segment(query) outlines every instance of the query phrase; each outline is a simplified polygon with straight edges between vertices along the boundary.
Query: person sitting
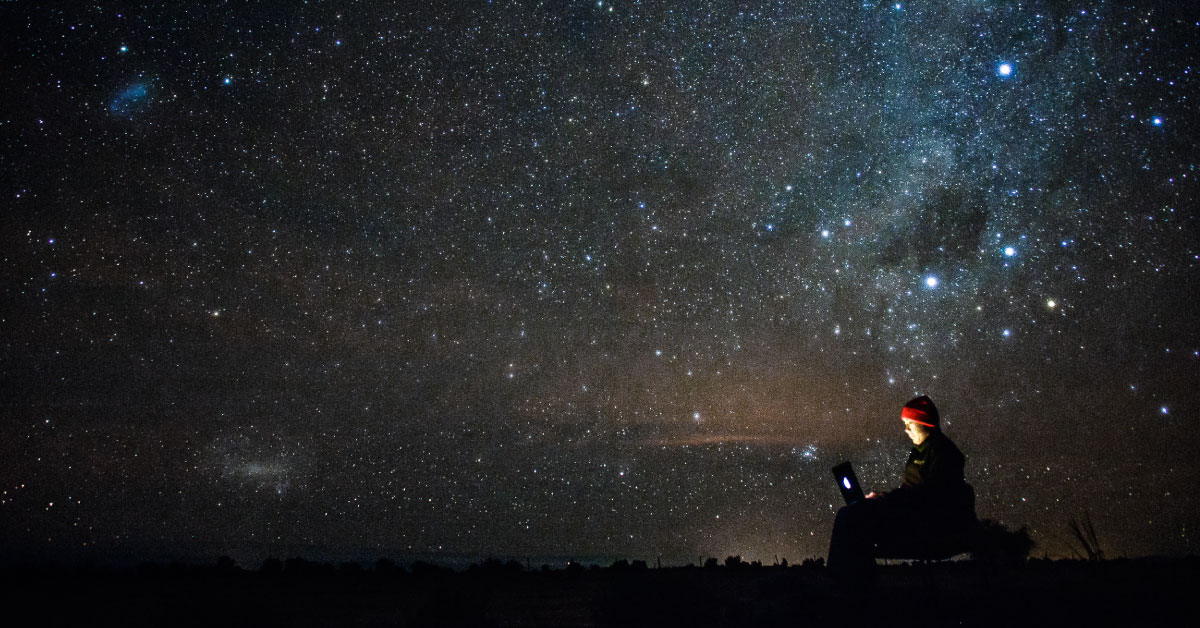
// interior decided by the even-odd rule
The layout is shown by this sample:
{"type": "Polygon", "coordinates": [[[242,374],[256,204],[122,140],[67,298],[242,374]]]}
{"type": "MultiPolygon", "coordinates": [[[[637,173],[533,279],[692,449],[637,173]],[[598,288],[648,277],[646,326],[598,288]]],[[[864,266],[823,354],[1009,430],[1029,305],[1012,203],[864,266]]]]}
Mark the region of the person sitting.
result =
{"type": "Polygon", "coordinates": [[[954,443],[941,431],[938,409],[928,396],[918,396],[906,403],[901,412],[905,432],[914,445],[905,464],[899,488],[883,493],[869,493],[867,498],[841,508],[836,515],[828,557],[828,566],[839,579],[857,582],[868,582],[874,579],[875,557],[932,557],[954,552],[958,540],[976,525],[973,490],[964,477],[965,457],[954,443]]]}

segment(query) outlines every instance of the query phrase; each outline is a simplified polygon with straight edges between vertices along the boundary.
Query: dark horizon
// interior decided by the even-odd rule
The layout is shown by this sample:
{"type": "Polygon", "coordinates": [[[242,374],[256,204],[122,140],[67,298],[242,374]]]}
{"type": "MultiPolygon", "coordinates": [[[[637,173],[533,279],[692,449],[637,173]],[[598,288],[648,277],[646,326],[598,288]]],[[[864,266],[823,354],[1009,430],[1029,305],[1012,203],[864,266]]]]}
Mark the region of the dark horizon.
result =
{"type": "Polygon", "coordinates": [[[869,604],[852,605],[862,594],[833,587],[823,569],[814,565],[783,568],[739,563],[714,567],[660,569],[626,563],[595,569],[524,570],[520,565],[492,562],[459,573],[419,564],[410,571],[385,565],[373,570],[296,561],[271,564],[258,573],[238,570],[227,562],[201,569],[148,565],[124,573],[95,569],[66,574],[27,570],[5,573],[4,603],[12,609],[37,609],[41,620],[70,625],[203,625],[514,626],[775,626],[874,626],[905,622],[904,604],[921,599],[921,625],[1024,626],[1099,625],[1190,625],[1198,612],[1190,601],[1200,560],[1172,561],[1034,562],[997,569],[969,563],[885,567],[869,604]]]}
{"type": "MultiPolygon", "coordinates": [[[[727,556],[703,555],[690,558],[574,556],[513,556],[494,554],[471,556],[461,555],[407,554],[388,552],[345,555],[328,553],[310,548],[295,548],[291,550],[268,553],[260,560],[252,558],[241,560],[229,554],[213,556],[173,556],[160,553],[113,556],[71,554],[65,557],[5,555],[0,565],[0,571],[11,574],[28,573],[89,575],[112,573],[139,576],[162,570],[183,575],[247,573],[268,575],[293,563],[310,575],[318,572],[327,576],[347,575],[346,566],[353,565],[368,574],[384,569],[388,573],[419,575],[423,573],[465,573],[502,571],[528,573],[544,572],[653,570],[726,569],[803,569],[825,573],[825,557],[792,558],[781,556],[763,560],[733,555],[727,556]]],[[[1113,565],[1172,566],[1195,566],[1200,563],[1200,556],[1112,556],[1092,560],[1083,555],[1053,557],[1035,552],[1024,558],[1016,557],[997,572],[1055,564],[1105,569],[1113,565]]],[[[997,565],[966,553],[943,561],[895,560],[882,561],[878,567],[884,570],[956,569],[997,570],[997,565]]]]}
{"type": "MultiPolygon", "coordinates": [[[[570,565],[606,568],[620,562],[627,564],[641,562],[652,568],[706,567],[709,561],[717,561],[722,567],[727,559],[737,559],[743,567],[754,563],[767,567],[824,566],[825,555],[793,556],[778,553],[767,556],[718,555],[703,553],[690,556],[674,555],[625,555],[579,552],[558,555],[508,554],[501,552],[460,553],[448,552],[419,552],[398,548],[364,548],[348,550],[344,547],[305,545],[283,546],[227,546],[218,554],[180,551],[178,547],[91,547],[56,553],[45,552],[42,548],[10,546],[0,547],[0,568],[128,569],[140,566],[166,566],[175,565],[198,568],[213,567],[228,559],[240,570],[258,571],[265,562],[297,559],[315,564],[336,567],[349,562],[368,569],[384,559],[403,569],[418,563],[459,571],[493,562],[505,564],[514,562],[531,571],[548,567],[555,570],[565,569],[570,565]]],[[[1033,539],[1030,551],[1008,560],[1096,562],[1078,541],[1069,542],[1067,555],[1052,555],[1046,551],[1033,539]]],[[[1096,548],[1108,554],[1097,562],[1128,561],[1194,561],[1200,559],[1197,555],[1161,555],[1131,556],[1110,552],[1109,547],[1102,544],[1096,548]]],[[[952,560],[989,560],[965,551],[952,560]]],[[[1028,527],[1012,528],[1000,526],[1008,534],[1028,535],[1028,527]]]]}

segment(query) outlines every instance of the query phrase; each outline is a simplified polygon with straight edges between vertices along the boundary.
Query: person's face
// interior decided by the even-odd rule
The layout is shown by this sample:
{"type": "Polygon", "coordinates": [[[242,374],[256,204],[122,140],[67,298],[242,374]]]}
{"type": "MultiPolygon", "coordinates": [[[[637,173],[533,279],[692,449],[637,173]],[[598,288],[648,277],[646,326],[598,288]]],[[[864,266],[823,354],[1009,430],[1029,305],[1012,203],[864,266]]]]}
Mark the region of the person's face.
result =
{"type": "Polygon", "coordinates": [[[903,419],[905,433],[908,436],[915,446],[919,446],[926,438],[929,432],[927,428],[909,419],[903,419]]]}

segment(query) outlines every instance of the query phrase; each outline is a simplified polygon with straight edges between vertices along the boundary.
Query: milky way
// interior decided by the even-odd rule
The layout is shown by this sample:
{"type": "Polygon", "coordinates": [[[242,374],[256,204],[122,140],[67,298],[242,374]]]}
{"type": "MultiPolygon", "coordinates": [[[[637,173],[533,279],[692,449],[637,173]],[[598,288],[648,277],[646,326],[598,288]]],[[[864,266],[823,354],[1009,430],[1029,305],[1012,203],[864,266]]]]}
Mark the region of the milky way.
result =
{"type": "Polygon", "coordinates": [[[931,394],[963,452],[981,516],[1032,532],[1038,555],[1069,556],[1067,520],[1090,514],[1109,556],[1195,553],[1200,336],[1194,296],[1198,262],[1195,44],[1200,24],[1190,9],[1107,2],[603,2],[453,2],[425,8],[278,4],[240,9],[90,7],[73,13],[8,3],[10,113],[3,119],[3,420],[0,427],[0,528],[10,557],[233,557],[249,565],[268,556],[638,558],[679,565],[705,556],[822,557],[839,497],[828,468],[850,458],[869,489],[896,485],[907,449],[898,410],[913,394],[931,394]]]}

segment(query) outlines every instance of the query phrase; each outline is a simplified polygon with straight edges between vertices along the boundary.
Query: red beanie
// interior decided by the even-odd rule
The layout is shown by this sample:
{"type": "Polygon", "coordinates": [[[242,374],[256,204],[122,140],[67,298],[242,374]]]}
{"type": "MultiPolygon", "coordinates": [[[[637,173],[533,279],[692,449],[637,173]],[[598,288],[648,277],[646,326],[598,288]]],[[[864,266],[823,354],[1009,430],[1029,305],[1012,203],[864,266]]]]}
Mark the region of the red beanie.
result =
{"type": "Polygon", "coordinates": [[[939,427],[940,420],[938,411],[931,399],[927,396],[922,395],[914,398],[905,404],[902,410],[901,418],[911,420],[919,424],[935,428],[939,427]]]}

